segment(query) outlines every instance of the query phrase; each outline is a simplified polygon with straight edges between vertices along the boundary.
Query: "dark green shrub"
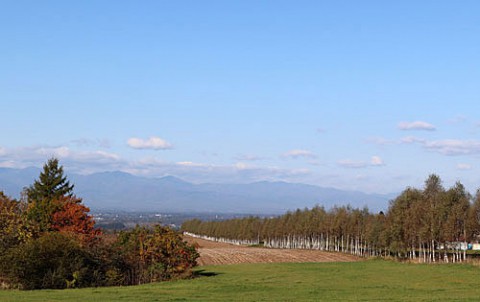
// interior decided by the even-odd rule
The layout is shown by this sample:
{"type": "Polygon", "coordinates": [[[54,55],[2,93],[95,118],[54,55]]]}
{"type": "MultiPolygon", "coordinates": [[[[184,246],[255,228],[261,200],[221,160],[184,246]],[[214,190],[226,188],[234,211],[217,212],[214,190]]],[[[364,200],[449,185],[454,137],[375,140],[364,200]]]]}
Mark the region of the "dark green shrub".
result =
{"type": "Polygon", "coordinates": [[[2,257],[0,269],[1,275],[6,276],[12,284],[16,284],[19,288],[26,289],[38,289],[45,288],[60,289],[70,287],[85,287],[102,285],[105,277],[102,271],[101,263],[88,251],[72,238],[58,233],[47,233],[37,239],[30,240],[25,243],[11,249],[2,257]]]}

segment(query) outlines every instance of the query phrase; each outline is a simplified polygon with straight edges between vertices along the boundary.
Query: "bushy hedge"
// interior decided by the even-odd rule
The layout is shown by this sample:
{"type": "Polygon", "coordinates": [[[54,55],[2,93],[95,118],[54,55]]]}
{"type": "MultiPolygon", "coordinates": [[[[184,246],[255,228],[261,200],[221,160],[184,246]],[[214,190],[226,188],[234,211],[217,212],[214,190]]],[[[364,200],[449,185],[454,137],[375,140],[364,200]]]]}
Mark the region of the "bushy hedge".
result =
{"type": "Polygon", "coordinates": [[[72,237],[59,233],[48,233],[38,238],[30,240],[26,242],[8,250],[6,254],[2,257],[1,268],[3,275],[7,277],[11,284],[16,285],[22,289],[38,289],[49,288],[58,289],[70,287],[83,287],[103,285],[104,274],[102,270],[102,263],[95,256],[82,246],[72,237]]]}
{"type": "Polygon", "coordinates": [[[191,268],[196,265],[198,254],[194,247],[183,241],[180,235],[170,229],[158,225],[153,228],[140,227],[120,233],[112,243],[101,242],[92,246],[82,245],[77,237],[56,232],[47,233],[40,237],[15,246],[9,249],[0,258],[0,274],[13,287],[24,289],[55,289],[120,285],[133,285],[166,280],[174,278],[187,277],[191,276],[191,268]]]}
{"type": "MultiPolygon", "coordinates": [[[[180,277],[189,277],[191,274],[191,268],[196,265],[196,260],[199,256],[194,247],[186,243],[179,234],[168,228],[157,225],[153,228],[137,227],[133,230],[121,232],[112,247],[112,261],[111,265],[112,273],[116,273],[116,278],[124,285],[129,285],[146,283],[167,280],[180,277]]],[[[110,278],[110,284],[114,281],[110,278]]]]}

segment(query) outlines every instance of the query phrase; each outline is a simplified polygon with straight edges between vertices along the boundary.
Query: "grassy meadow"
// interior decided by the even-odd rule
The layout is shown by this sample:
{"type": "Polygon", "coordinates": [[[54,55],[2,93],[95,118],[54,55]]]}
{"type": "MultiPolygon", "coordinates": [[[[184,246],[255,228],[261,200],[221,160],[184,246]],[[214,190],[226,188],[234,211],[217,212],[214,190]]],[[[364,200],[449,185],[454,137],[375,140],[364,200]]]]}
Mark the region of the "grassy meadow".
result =
{"type": "Polygon", "coordinates": [[[248,264],[221,266],[209,266],[197,268],[198,278],[191,280],[183,280],[137,286],[62,290],[19,291],[5,290],[0,292],[0,301],[103,301],[313,301],[478,301],[480,297],[480,267],[468,265],[435,265],[405,264],[380,260],[362,261],[364,262],[340,263],[248,264]]]}

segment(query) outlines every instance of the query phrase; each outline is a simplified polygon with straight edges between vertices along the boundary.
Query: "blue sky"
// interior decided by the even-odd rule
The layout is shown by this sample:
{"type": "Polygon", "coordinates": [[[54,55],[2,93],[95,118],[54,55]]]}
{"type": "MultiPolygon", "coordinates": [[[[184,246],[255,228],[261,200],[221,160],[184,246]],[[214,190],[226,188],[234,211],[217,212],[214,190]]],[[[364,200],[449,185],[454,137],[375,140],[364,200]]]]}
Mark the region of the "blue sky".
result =
{"type": "Polygon", "coordinates": [[[480,185],[480,25],[478,1],[12,1],[3,3],[0,12],[0,106],[0,167],[40,166],[51,156],[58,156],[68,171],[83,173],[118,170],[151,177],[173,175],[195,182],[248,182],[264,180],[280,180],[380,193],[397,192],[408,186],[420,187],[430,172],[439,174],[447,187],[459,180],[473,193],[480,185]]]}

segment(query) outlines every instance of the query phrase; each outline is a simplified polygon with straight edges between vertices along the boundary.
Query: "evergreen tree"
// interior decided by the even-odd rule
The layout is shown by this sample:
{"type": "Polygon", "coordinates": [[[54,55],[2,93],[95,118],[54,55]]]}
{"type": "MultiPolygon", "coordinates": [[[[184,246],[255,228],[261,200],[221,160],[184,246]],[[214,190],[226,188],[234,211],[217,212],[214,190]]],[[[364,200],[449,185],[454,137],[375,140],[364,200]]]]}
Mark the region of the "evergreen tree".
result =
{"type": "Polygon", "coordinates": [[[56,158],[51,158],[43,167],[43,171],[39,174],[39,179],[35,181],[33,185],[26,189],[29,202],[40,202],[44,200],[50,201],[63,196],[67,196],[72,197],[74,185],[69,182],[63,172],[63,166],[59,165],[59,160],[56,158]]]}
{"type": "Polygon", "coordinates": [[[63,205],[58,202],[62,197],[73,197],[73,188],[74,186],[69,183],[63,173],[63,167],[59,163],[58,159],[52,157],[44,166],[42,171],[39,176],[39,179],[35,181],[33,185],[26,189],[26,194],[28,199],[29,207],[27,212],[27,216],[30,223],[36,226],[40,232],[51,231],[53,214],[63,209],[63,205]]]}

